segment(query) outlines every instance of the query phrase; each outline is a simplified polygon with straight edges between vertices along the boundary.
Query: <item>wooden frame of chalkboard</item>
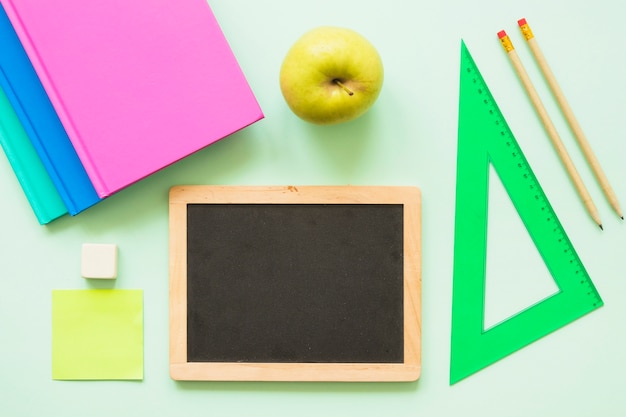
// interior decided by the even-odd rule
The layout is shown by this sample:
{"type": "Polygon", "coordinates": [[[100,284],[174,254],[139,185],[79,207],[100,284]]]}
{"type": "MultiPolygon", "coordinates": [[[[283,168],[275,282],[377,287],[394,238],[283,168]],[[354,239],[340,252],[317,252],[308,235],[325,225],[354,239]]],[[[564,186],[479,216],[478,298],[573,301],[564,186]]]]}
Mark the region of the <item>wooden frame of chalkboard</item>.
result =
{"type": "Polygon", "coordinates": [[[174,186],[170,191],[170,376],[176,380],[233,381],[413,381],[419,378],[421,367],[421,193],[417,187],[390,186],[196,186],[174,186]]]}

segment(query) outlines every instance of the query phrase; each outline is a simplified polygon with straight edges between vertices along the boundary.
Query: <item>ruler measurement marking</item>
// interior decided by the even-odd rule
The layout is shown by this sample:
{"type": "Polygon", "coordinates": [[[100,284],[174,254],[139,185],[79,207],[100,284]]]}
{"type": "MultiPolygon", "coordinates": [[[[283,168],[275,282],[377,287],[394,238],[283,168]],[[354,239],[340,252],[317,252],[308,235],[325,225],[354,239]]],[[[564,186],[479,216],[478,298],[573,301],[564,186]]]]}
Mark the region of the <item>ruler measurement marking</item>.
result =
{"type": "MultiPolygon", "coordinates": [[[[528,188],[536,191],[534,197],[538,205],[539,210],[549,212],[546,221],[559,221],[528,162],[524,156],[518,143],[515,137],[503,116],[481,75],[477,73],[476,69],[472,67],[471,61],[465,55],[466,65],[466,72],[474,75],[473,83],[479,85],[476,90],[480,96],[485,95],[488,97],[483,100],[483,104],[487,106],[489,114],[495,118],[494,124],[499,127],[502,126],[500,130],[500,135],[506,138],[506,146],[512,148],[511,156],[516,165],[521,171],[522,178],[528,182],[528,188]]],[[[580,269],[574,273],[582,272],[587,278],[588,275],[580,260],[573,250],[573,247],[569,239],[563,239],[565,236],[561,225],[557,228],[552,230],[559,234],[558,242],[563,244],[565,254],[568,252],[572,253],[572,262],[576,262],[580,269]]],[[[580,280],[588,285],[589,282],[580,280]]]]}

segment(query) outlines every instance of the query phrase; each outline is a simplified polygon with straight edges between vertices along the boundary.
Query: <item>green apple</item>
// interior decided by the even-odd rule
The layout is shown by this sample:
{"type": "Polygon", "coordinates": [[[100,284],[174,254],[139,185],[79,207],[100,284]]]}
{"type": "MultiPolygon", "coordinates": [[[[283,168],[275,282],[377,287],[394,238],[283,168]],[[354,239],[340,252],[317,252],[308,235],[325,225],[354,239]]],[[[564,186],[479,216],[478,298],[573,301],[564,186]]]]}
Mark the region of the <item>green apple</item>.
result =
{"type": "Polygon", "coordinates": [[[350,29],[337,27],[323,26],[309,31],[296,41],[286,54],[280,70],[280,85],[282,93],[290,109],[303,120],[318,124],[335,124],[355,119],[364,113],[374,104],[382,88],[384,73],[381,58],[374,46],[365,37],[350,29]]]}

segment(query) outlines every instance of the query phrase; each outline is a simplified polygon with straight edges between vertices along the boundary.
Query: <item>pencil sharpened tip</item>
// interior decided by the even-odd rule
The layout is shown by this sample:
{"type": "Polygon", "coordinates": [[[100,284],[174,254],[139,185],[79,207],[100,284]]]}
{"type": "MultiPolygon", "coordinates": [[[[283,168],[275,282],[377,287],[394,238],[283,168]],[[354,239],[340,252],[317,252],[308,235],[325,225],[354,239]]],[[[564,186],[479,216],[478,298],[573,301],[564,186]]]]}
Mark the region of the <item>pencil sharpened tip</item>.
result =
{"type": "Polygon", "coordinates": [[[599,224],[599,228],[602,230],[604,230],[602,224],[599,224]]]}

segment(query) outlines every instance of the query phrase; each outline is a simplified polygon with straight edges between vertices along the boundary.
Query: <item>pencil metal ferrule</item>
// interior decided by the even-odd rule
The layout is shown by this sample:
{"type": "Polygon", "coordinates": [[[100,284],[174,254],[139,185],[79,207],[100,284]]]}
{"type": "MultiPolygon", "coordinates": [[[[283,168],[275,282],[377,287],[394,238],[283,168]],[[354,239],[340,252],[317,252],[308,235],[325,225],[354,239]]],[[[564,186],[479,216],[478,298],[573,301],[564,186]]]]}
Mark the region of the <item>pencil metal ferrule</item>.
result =
{"type": "Polygon", "coordinates": [[[518,22],[521,31],[526,40],[528,41],[533,38],[534,38],[534,35],[528,24],[525,19],[520,19],[518,22]]]}
{"type": "Polygon", "coordinates": [[[502,45],[507,53],[508,53],[514,50],[513,44],[512,43],[510,39],[504,30],[498,33],[498,36],[502,45]]]}

